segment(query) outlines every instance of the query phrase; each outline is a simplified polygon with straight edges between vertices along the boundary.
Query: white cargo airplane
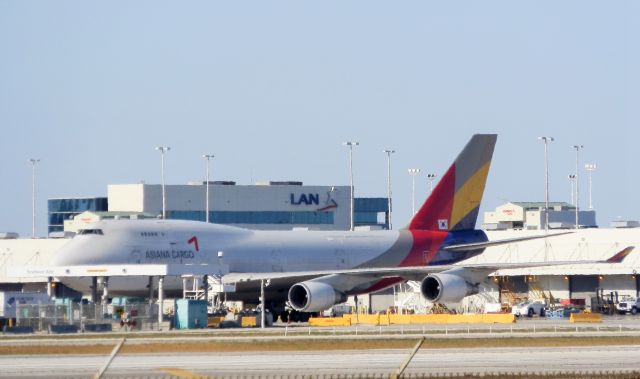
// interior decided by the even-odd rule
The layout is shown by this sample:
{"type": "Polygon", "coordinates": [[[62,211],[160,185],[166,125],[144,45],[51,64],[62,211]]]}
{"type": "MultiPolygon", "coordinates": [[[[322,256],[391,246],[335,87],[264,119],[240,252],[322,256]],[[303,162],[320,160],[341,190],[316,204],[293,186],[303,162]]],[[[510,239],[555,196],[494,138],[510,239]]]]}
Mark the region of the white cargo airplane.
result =
{"type": "MultiPolygon", "coordinates": [[[[261,279],[270,281],[266,293],[267,307],[277,312],[283,311],[286,302],[298,312],[319,312],[345,300],[348,296],[375,292],[406,280],[421,280],[421,293],[430,302],[458,302],[464,297],[478,292],[478,288],[491,272],[500,269],[589,262],[546,262],[507,264],[453,265],[459,262],[482,253],[486,247],[542,237],[527,237],[489,242],[483,231],[474,229],[497,137],[493,135],[474,135],[405,229],[390,231],[256,231],[230,226],[192,221],[170,220],[119,220],[95,222],[82,230],[56,254],[55,265],[68,267],[78,265],[196,265],[207,264],[212,267],[211,274],[217,274],[217,267],[225,267],[223,278],[224,283],[236,283],[236,291],[227,295],[228,299],[257,303],[261,279]]],[[[148,279],[143,277],[111,278],[109,284],[110,294],[138,294],[147,292],[148,279]]],[[[90,290],[91,279],[64,277],[62,281],[70,287],[86,293],[90,290]]],[[[178,276],[164,283],[168,292],[181,290],[183,284],[178,276]]],[[[620,262],[632,249],[626,249],[604,262],[620,262]]]]}

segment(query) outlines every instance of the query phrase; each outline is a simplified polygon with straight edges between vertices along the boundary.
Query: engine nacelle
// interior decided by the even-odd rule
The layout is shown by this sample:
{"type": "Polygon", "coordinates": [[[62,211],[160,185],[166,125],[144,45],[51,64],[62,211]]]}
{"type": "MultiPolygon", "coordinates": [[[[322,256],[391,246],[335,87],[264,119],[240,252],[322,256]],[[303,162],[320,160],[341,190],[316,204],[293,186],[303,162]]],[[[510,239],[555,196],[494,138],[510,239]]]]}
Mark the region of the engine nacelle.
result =
{"type": "Polygon", "coordinates": [[[307,281],[295,284],[289,289],[288,295],[289,303],[295,310],[303,312],[317,312],[325,310],[336,304],[346,302],[347,296],[330,285],[321,282],[307,281]]]}
{"type": "Polygon", "coordinates": [[[429,301],[435,303],[460,302],[464,297],[478,293],[477,288],[469,283],[463,278],[459,276],[450,274],[430,274],[423,279],[421,283],[421,294],[429,301]]]}

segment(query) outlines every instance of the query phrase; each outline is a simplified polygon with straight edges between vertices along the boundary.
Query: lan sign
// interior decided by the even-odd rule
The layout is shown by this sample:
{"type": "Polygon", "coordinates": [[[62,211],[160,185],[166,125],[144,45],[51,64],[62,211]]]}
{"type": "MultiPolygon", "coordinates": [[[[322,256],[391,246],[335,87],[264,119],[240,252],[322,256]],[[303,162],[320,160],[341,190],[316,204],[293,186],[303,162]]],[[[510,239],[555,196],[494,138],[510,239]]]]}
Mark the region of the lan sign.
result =
{"type": "Polygon", "coordinates": [[[293,205],[319,205],[319,194],[305,194],[303,193],[298,196],[294,195],[296,194],[291,193],[290,196],[290,203],[293,205]]]}

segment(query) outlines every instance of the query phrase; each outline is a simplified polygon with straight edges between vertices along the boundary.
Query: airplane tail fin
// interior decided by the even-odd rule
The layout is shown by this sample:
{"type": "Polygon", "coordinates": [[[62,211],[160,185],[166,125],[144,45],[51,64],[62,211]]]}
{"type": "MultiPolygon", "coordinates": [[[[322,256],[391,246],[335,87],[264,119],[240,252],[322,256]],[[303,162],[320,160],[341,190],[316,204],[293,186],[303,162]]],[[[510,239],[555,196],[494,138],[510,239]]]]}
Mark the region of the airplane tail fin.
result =
{"type": "Polygon", "coordinates": [[[441,179],[431,194],[410,222],[408,229],[413,230],[432,230],[451,231],[470,230],[474,229],[491,162],[494,149],[497,138],[496,134],[475,134],[471,139],[441,179]]]}

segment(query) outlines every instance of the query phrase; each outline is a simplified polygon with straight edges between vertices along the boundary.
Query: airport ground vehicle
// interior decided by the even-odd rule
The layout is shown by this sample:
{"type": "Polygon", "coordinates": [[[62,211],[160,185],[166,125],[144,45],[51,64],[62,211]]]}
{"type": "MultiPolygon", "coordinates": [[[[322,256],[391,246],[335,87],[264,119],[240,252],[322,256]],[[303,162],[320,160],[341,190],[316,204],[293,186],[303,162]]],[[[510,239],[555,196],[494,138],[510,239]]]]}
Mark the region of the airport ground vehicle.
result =
{"type": "Polygon", "coordinates": [[[527,300],[517,304],[512,307],[512,314],[516,315],[517,317],[522,316],[532,317],[535,314],[542,316],[544,316],[545,312],[545,303],[543,300],[539,300],[531,301],[527,300]]]}
{"type": "Polygon", "coordinates": [[[616,304],[616,309],[619,314],[623,314],[630,313],[633,315],[637,314],[640,307],[640,297],[637,298],[630,297],[622,299],[619,303],[616,304]]]}

